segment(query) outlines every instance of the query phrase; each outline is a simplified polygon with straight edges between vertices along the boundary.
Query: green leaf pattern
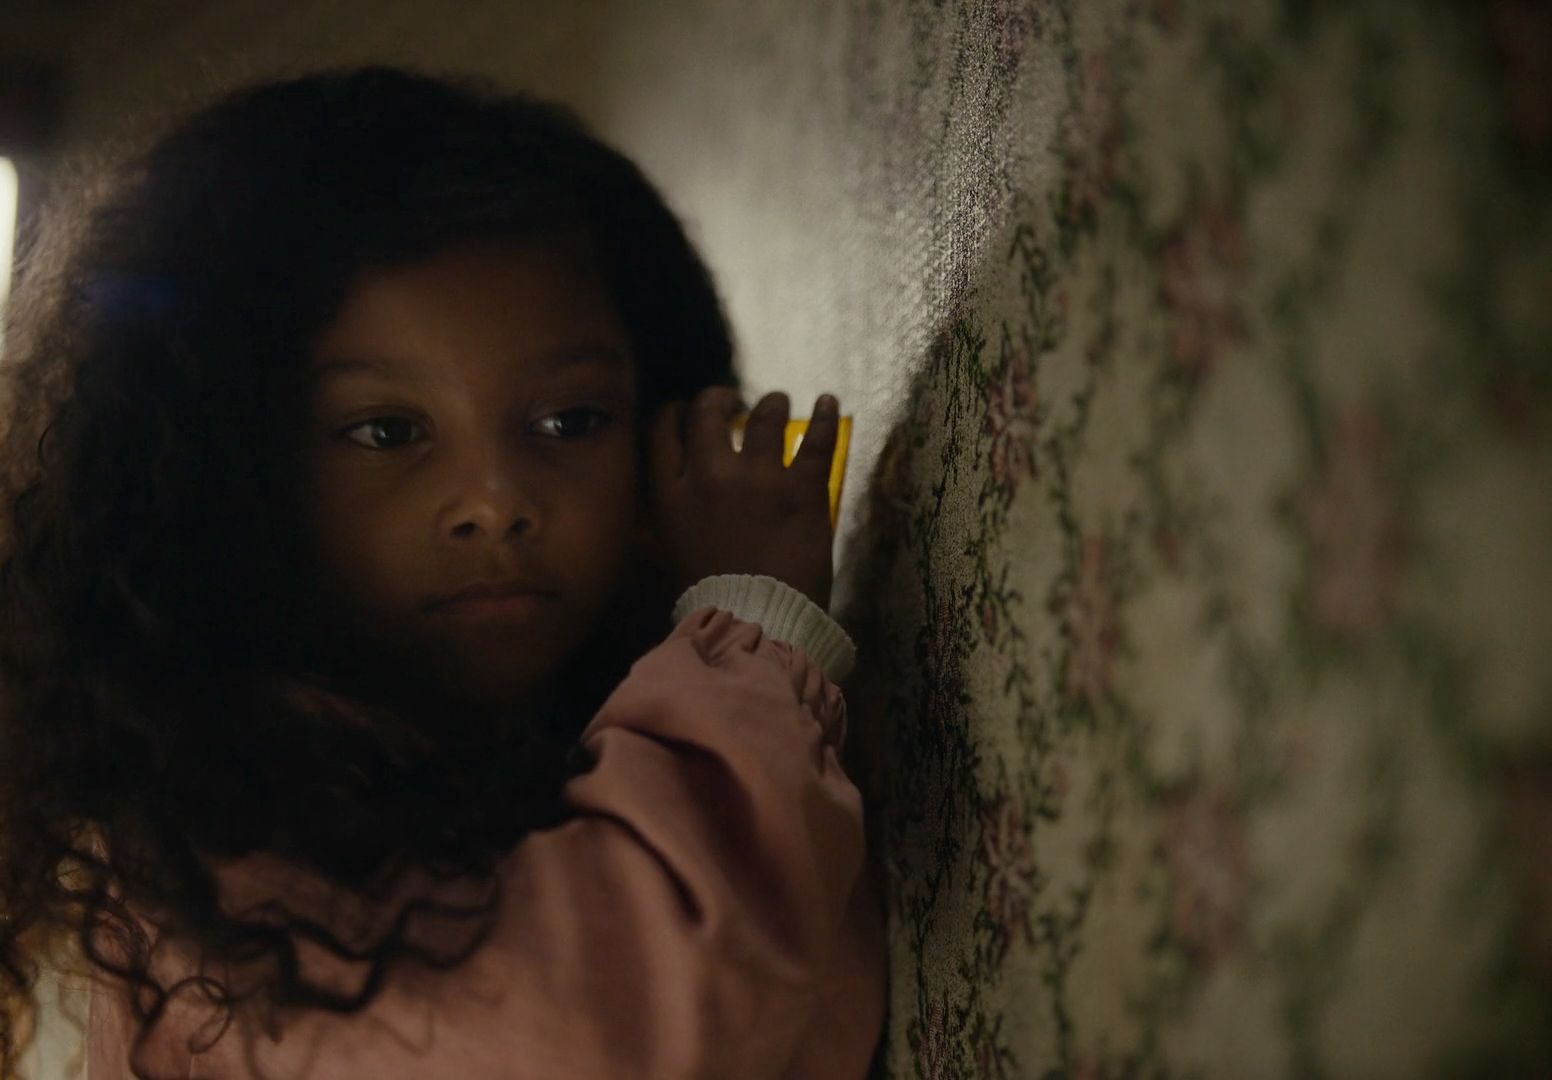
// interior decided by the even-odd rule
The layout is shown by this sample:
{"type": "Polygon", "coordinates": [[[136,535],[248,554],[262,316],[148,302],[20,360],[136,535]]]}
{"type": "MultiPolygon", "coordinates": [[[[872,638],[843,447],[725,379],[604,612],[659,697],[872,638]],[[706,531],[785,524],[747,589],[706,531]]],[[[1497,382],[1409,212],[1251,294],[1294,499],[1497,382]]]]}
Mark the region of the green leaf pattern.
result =
{"type": "Polygon", "coordinates": [[[890,1018],[882,1066],[897,1077],[1491,1076],[1552,1075],[1552,209],[1552,7],[1540,2],[1194,0],[853,0],[846,53],[854,114],[884,130],[889,163],[929,184],[931,263],[916,268],[940,317],[868,488],[865,523],[841,553],[864,663],[852,692],[858,773],[869,792],[891,930],[890,1018]]]}

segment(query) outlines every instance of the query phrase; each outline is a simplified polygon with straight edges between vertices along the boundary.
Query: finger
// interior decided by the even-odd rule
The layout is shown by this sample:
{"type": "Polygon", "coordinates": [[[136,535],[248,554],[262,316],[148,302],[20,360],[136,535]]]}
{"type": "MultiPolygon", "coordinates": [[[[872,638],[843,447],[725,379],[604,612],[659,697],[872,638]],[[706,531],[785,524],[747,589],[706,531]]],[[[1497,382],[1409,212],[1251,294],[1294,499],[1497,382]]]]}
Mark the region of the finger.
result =
{"type": "Polygon", "coordinates": [[[661,491],[682,477],[685,468],[684,421],[688,405],[683,402],[667,402],[653,418],[649,438],[649,455],[651,480],[655,490],[661,491]]]}
{"type": "Polygon", "coordinates": [[[685,444],[685,472],[693,472],[734,456],[730,434],[732,419],[743,409],[737,388],[716,386],[702,391],[689,406],[685,444]]]}
{"type": "Polygon", "coordinates": [[[747,422],[744,434],[742,451],[746,458],[758,460],[773,460],[777,466],[782,465],[785,431],[790,414],[790,399],[786,393],[775,392],[766,395],[757,403],[747,422]]]}
{"type": "Polygon", "coordinates": [[[836,447],[839,422],[839,403],[833,396],[826,394],[818,399],[806,433],[791,466],[806,476],[827,480],[831,470],[831,463],[836,447]]]}

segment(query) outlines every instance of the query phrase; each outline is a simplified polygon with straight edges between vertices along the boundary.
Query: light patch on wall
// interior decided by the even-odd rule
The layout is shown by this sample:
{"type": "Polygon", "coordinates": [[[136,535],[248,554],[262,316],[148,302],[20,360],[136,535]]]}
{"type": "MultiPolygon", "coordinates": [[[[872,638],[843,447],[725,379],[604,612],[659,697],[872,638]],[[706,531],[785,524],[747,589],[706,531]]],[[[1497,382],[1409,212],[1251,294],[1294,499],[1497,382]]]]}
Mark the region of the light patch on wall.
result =
{"type": "Polygon", "coordinates": [[[0,156],[0,350],[4,344],[4,317],[9,295],[18,194],[18,182],[15,167],[9,159],[0,156]]]}

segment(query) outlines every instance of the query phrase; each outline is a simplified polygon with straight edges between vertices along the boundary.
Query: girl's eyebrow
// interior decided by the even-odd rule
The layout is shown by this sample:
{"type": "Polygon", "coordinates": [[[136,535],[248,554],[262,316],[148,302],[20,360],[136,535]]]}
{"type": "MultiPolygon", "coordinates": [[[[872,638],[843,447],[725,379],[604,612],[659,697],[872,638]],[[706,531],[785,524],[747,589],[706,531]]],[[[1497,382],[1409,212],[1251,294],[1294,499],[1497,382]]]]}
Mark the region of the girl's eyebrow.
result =
{"type": "Polygon", "coordinates": [[[385,357],[361,356],[335,359],[316,365],[313,372],[315,380],[321,381],[325,378],[364,372],[374,374],[393,376],[402,376],[413,375],[400,365],[385,357]]]}
{"type": "Polygon", "coordinates": [[[554,350],[541,354],[540,359],[550,371],[580,365],[591,365],[629,370],[629,361],[626,355],[614,347],[599,344],[568,347],[554,350]]]}
{"type": "MultiPolygon", "coordinates": [[[[627,355],[614,347],[603,345],[587,345],[561,348],[542,353],[536,359],[548,373],[579,366],[592,366],[629,371],[630,365],[627,355]]],[[[389,376],[416,378],[416,374],[387,356],[364,355],[337,358],[318,364],[313,371],[316,380],[361,372],[389,376]]]]}

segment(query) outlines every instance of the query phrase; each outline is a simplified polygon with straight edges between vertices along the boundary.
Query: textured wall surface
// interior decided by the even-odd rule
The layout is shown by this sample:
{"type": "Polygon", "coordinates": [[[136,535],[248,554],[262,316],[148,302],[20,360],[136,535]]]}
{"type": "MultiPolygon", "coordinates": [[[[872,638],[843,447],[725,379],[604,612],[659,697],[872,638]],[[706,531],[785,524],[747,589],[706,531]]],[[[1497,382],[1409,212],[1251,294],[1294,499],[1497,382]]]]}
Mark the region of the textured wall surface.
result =
{"type": "Polygon", "coordinates": [[[878,679],[860,701],[879,701],[880,779],[895,963],[890,1059],[900,1076],[1295,1076],[1548,1075],[1552,1008],[1552,413],[1552,249],[1546,195],[1552,152],[1552,11],[1530,4],[1182,3],[871,5],[855,62],[861,102],[940,194],[911,209],[925,251],[952,250],[963,221],[991,231],[968,266],[934,261],[946,309],[914,366],[909,403],[873,480],[869,533],[857,542],[858,607],[878,679]]]}
{"type": "Polygon", "coordinates": [[[838,602],[865,660],[849,691],[889,899],[893,971],[887,1071],[896,1077],[1545,1075],[1552,1070],[1552,104],[1552,10],[1539,0],[1482,3],[1297,0],[893,0],[611,3],[159,2],[115,5],[79,43],[78,139],[112,130],[125,110],[276,70],[378,57],[476,71],[569,100],[662,183],[721,275],[753,390],[837,391],[860,425],[843,518],[838,602]]]}

